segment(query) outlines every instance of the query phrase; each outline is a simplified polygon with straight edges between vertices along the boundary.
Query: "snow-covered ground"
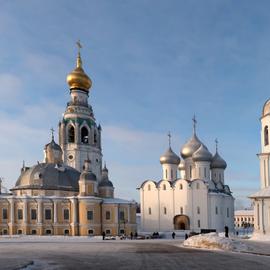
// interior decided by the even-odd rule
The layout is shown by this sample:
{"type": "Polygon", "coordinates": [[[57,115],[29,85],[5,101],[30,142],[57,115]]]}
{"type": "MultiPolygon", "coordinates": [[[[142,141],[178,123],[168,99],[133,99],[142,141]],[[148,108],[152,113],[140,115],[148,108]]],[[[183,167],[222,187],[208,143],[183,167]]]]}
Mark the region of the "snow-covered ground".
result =
{"type": "Polygon", "coordinates": [[[261,234],[253,233],[249,240],[257,241],[270,242],[270,235],[261,234]]]}
{"type": "Polygon", "coordinates": [[[247,246],[239,241],[233,239],[218,235],[217,233],[209,233],[207,234],[203,234],[197,235],[190,237],[186,240],[183,242],[183,246],[187,247],[191,247],[208,249],[215,250],[236,251],[245,251],[247,250],[247,246]]]}

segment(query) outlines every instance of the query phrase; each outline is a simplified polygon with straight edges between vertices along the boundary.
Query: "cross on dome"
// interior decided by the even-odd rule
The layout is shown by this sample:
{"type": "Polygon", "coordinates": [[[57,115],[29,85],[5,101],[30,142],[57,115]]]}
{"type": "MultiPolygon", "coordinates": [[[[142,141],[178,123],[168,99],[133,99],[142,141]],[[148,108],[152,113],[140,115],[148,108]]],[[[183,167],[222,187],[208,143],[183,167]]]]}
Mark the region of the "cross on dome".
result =
{"type": "Polygon", "coordinates": [[[219,144],[217,137],[215,140],[216,148],[216,152],[218,152],[218,142],[219,144]]]}
{"type": "Polygon", "coordinates": [[[167,135],[168,137],[169,147],[171,147],[171,136],[172,138],[170,131],[169,131],[167,135]]]}
{"type": "Polygon", "coordinates": [[[52,140],[54,140],[54,133],[55,129],[54,131],[53,127],[50,129],[51,131],[52,140]]]}
{"type": "Polygon", "coordinates": [[[192,119],[193,123],[193,133],[196,134],[196,127],[197,123],[196,116],[195,113],[192,119]]]}

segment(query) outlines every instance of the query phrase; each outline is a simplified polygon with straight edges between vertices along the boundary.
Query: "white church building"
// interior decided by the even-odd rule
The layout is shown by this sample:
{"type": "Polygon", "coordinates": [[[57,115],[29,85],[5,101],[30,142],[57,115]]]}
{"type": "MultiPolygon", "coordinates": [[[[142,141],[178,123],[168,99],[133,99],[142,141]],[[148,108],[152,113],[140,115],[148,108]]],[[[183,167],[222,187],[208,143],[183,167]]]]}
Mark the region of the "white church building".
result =
{"type": "Polygon", "coordinates": [[[151,180],[147,180],[142,183],[140,187],[141,219],[141,232],[166,232],[178,230],[187,230],[199,232],[203,229],[212,229],[218,231],[224,231],[224,227],[228,226],[230,231],[234,231],[234,199],[230,190],[229,186],[225,184],[224,177],[224,172],[227,166],[226,162],[219,155],[216,140],[216,152],[214,156],[210,153],[208,149],[198,138],[196,132],[196,121],[194,117],[193,135],[184,145],[181,150],[181,159],[171,148],[169,134],[169,148],[160,158],[163,174],[161,180],[157,181],[151,180]]]}
{"type": "Polygon", "coordinates": [[[260,162],[260,185],[261,189],[256,193],[249,197],[253,200],[254,208],[254,234],[270,234],[270,142],[269,138],[270,120],[270,99],[268,99],[263,106],[262,115],[260,119],[261,121],[261,151],[258,155],[260,162]]]}

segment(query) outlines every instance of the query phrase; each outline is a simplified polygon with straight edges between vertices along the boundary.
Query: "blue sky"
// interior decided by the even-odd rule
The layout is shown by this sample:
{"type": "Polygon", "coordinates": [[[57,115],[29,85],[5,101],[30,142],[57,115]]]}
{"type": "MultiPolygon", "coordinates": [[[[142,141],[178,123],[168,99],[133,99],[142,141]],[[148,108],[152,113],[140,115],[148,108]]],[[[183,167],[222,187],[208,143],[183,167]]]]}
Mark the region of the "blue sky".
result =
{"type": "Polygon", "coordinates": [[[65,80],[67,73],[74,68],[76,52],[75,42],[80,39],[83,45],[82,56],[85,69],[93,81],[90,98],[97,120],[103,127],[103,154],[110,170],[110,176],[116,188],[116,196],[139,199],[137,188],[144,179],[161,179],[159,157],[167,148],[167,132],[171,130],[174,151],[179,153],[180,147],[191,135],[193,114],[197,114],[199,138],[214,152],[214,139],[218,137],[220,153],[227,160],[226,182],[230,185],[239,207],[250,205],[245,196],[259,189],[259,162],[256,155],[260,150],[260,115],[263,104],[270,96],[269,86],[270,78],[270,30],[269,1],[223,0],[153,1],[73,1],[43,1],[1,1],[0,18],[0,90],[1,96],[0,103],[1,135],[0,176],[4,177],[4,185],[9,188],[14,185],[23,160],[30,166],[43,159],[43,146],[49,141],[51,125],[55,129],[69,99],[69,91],[65,80]]]}

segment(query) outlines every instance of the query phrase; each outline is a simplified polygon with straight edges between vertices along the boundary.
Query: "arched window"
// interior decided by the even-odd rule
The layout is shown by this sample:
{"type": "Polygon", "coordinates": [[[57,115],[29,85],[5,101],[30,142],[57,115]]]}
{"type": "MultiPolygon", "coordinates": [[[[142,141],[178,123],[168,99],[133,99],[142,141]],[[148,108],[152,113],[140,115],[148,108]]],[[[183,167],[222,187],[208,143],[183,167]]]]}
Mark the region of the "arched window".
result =
{"type": "Polygon", "coordinates": [[[74,143],[75,141],[75,130],[73,126],[71,126],[73,125],[69,126],[68,131],[68,142],[70,143],[74,143]]]}
{"type": "Polygon", "coordinates": [[[183,189],[183,185],[181,184],[180,183],[179,189],[182,190],[183,189]]]}
{"type": "Polygon", "coordinates": [[[265,146],[269,144],[269,137],[268,130],[268,126],[265,126],[264,131],[264,144],[265,146]]]}
{"type": "Polygon", "coordinates": [[[200,214],[200,207],[197,207],[197,214],[200,214]]]}
{"type": "Polygon", "coordinates": [[[204,176],[206,179],[207,174],[206,176],[206,168],[204,168],[204,176]]]}
{"type": "Polygon", "coordinates": [[[164,215],[168,214],[167,213],[167,210],[165,206],[164,208],[164,215]]]}
{"type": "Polygon", "coordinates": [[[82,127],[81,130],[81,142],[87,144],[89,140],[88,139],[88,129],[86,127],[82,127]]]}
{"type": "Polygon", "coordinates": [[[190,178],[192,178],[192,166],[190,166],[190,178]]]}
{"type": "Polygon", "coordinates": [[[96,145],[97,141],[97,133],[98,132],[94,131],[94,142],[96,145]]]}
{"type": "Polygon", "coordinates": [[[148,191],[152,190],[151,189],[151,185],[149,183],[148,185],[148,191]]]}
{"type": "Polygon", "coordinates": [[[183,214],[183,207],[180,207],[180,214],[183,214]]]}
{"type": "Polygon", "coordinates": [[[163,184],[163,190],[166,190],[166,184],[163,184]]]}
{"type": "Polygon", "coordinates": [[[171,168],[171,177],[173,180],[173,170],[171,168]]]}
{"type": "Polygon", "coordinates": [[[165,171],[165,177],[167,180],[167,168],[165,171]]]}

